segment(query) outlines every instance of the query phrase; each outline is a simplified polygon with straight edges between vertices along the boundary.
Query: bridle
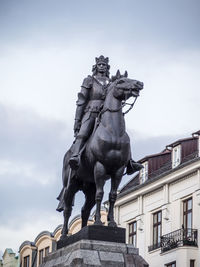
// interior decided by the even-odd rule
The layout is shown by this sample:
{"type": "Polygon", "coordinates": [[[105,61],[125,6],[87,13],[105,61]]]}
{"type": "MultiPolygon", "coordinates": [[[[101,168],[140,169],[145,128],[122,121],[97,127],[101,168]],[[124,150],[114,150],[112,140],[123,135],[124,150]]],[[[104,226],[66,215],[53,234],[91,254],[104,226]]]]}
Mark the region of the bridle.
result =
{"type": "Polygon", "coordinates": [[[124,108],[126,105],[131,106],[128,108],[129,109],[124,112],[123,113],[124,116],[132,109],[136,101],[138,96],[137,95],[132,103],[128,103],[126,102],[127,100],[126,98],[125,100],[121,106],[120,108],[116,109],[109,109],[111,108],[102,109],[99,114],[99,116],[100,118],[102,114],[108,111],[111,112],[117,112],[124,108]]]}

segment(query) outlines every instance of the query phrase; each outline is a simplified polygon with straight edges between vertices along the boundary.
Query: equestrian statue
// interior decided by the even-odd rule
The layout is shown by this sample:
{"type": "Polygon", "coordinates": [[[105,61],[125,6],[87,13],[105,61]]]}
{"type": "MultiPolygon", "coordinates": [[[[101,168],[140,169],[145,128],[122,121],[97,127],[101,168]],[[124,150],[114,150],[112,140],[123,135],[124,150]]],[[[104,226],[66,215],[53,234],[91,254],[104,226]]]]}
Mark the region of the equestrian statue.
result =
{"type": "Polygon", "coordinates": [[[75,141],[64,156],[62,176],[63,182],[63,187],[58,197],[59,203],[57,210],[63,211],[64,219],[64,223],[62,231],[61,239],[65,238],[68,233],[68,222],[71,215],[74,197],[76,193],[80,190],[85,194],[85,202],[81,211],[82,227],[86,226],[91,210],[96,205],[95,220],[94,225],[102,225],[100,212],[101,204],[103,198],[105,181],[111,178],[111,187],[109,195],[108,226],[113,227],[117,226],[114,220],[114,213],[113,215],[114,206],[117,196],[117,191],[122,178],[125,173],[130,175],[142,168],[142,165],[132,160],[130,145],[130,138],[126,132],[124,116],[133,106],[143,86],[142,82],[128,78],[127,72],[122,76],[118,70],[115,76],[109,77],[109,61],[108,57],[101,56],[96,59],[96,63],[92,69],[92,75],[85,78],[81,87],[81,91],[78,95],[77,106],[75,118],[74,131],[75,141]],[[131,106],[124,114],[123,107],[127,105],[131,106]],[[135,98],[132,104],[126,102],[131,97],[135,98]]]}

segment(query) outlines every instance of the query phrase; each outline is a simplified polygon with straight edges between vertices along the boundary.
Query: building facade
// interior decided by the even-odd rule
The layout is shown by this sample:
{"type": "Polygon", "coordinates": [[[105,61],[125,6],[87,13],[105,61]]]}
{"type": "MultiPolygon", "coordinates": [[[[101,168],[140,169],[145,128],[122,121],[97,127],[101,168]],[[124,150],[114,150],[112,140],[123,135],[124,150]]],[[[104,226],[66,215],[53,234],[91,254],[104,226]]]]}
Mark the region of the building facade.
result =
{"type": "MultiPolygon", "coordinates": [[[[19,249],[19,251],[20,267],[38,267],[42,262],[43,264],[44,257],[48,255],[50,253],[56,250],[56,244],[57,242],[60,238],[62,229],[62,225],[60,225],[56,227],[56,228],[52,233],[48,231],[43,231],[37,236],[33,242],[29,241],[24,241],[21,245],[19,249]]],[[[78,215],[77,216],[73,218],[69,224],[69,233],[67,234],[71,235],[77,233],[81,228],[81,217],[82,216],[78,215]]],[[[106,226],[107,224],[107,211],[106,209],[102,207],[101,212],[102,221],[106,226]]],[[[88,225],[92,225],[94,222],[94,212],[90,217],[88,221],[88,225]]],[[[16,266],[6,266],[9,267],[18,267],[16,266]]]]}
{"type": "Polygon", "coordinates": [[[62,226],[63,225],[59,225],[54,231],[53,233],[46,231],[41,232],[35,239],[33,242],[28,241],[24,241],[21,245],[19,249],[20,267],[38,267],[43,261],[44,257],[56,249],[56,243],[59,239],[61,234],[62,226]]]}
{"type": "Polygon", "coordinates": [[[198,247],[200,240],[199,236],[200,230],[200,131],[192,133],[192,137],[181,139],[169,145],[160,153],[148,156],[140,160],[144,167],[129,183],[122,188],[118,195],[115,207],[115,215],[118,225],[127,229],[126,241],[135,245],[139,250],[140,255],[149,263],[150,267],[200,267],[200,250],[198,247]]]}
{"type": "Polygon", "coordinates": [[[0,260],[0,267],[18,267],[19,265],[19,260],[18,255],[15,254],[11,248],[7,248],[4,253],[2,257],[2,260],[0,260]]]}

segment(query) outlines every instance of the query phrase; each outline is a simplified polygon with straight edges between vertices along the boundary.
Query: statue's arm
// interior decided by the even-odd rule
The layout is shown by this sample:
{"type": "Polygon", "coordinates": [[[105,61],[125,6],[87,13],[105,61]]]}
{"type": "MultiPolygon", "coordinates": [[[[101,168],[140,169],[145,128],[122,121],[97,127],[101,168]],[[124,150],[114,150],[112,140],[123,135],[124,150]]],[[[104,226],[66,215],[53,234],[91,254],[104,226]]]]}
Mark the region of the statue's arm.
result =
{"type": "Polygon", "coordinates": [[[91,79],[92,78],[88,77],[86,78],[85,78],[81,87],[81,92],[78,93],[78,98],[76,104],[77,106],[75,115],[74,132],[74,136],[76,137],[79,131],[81,126],[81,122],[84,112],[86,106],[89,100],[89,95],[92,84],[91,83],[91,79]]]}

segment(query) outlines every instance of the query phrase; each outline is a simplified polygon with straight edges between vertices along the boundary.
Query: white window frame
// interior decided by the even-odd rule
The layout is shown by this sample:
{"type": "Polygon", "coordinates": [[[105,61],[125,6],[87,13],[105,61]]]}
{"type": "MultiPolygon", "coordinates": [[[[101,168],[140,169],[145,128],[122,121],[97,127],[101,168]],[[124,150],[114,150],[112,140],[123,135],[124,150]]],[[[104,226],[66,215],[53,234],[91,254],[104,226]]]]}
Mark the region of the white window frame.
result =
{"type": "Polygon", "coordinates": [[[138,231],[137,233],[138,229],[138,224],[136,219],[128,223],[128,244],[133,244],[135,248],[136,246],[137,248],[137,239],[138,231]],[[136,226],[136,231],[131,233],[135,233],[131,236],[135,236],[135,243],[130,243],[130,236],[131,238],[130,233],[130,226],[131,224],[135,224],[136,226]]]}
{"type": "Polygon", "coordinates": [[[146,162],[142,163],[143,167],[140,171],[140,182],[141,184],[145,182],[148,178],[148,161],[144,161],[146,162]]]}
{"type": "Polygon", "coordinates": [[[174,147],[172,151],[172,168],[174,168],[178,166],[179,164],[180,166],[181,160],[181,145],[178,145],[174,147]]]}

